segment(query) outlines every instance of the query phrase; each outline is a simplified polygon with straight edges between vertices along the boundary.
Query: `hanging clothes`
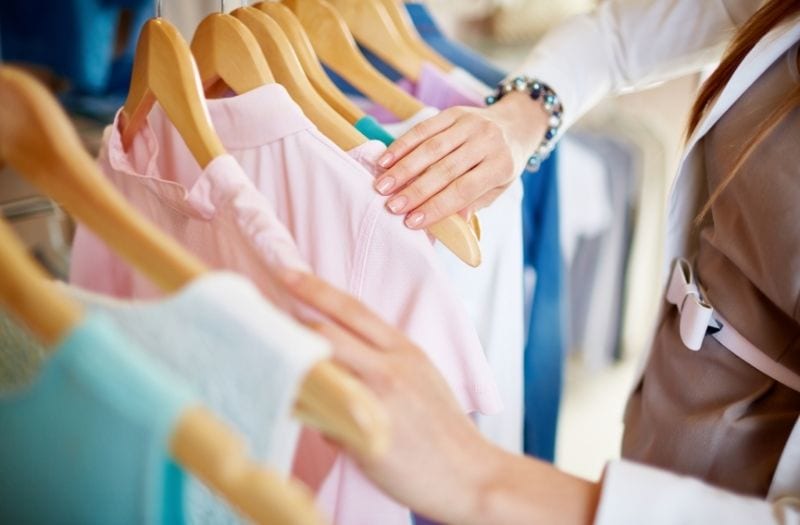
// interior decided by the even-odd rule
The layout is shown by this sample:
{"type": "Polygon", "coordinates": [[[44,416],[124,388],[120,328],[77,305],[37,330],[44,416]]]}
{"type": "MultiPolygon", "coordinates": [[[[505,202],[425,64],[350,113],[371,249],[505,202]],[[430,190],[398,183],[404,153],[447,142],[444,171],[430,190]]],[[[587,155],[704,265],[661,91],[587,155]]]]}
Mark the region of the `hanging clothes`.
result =
{"type": "MultiPolygon", "coordinates": [[[[477,268],[467,267],[443,246],[437,244],[437,254],[444,265],[449,278],[455,285],[477,331],[493,373],[497,381],[504,407],[503,413],[496,415],[476,415],[479,427],[484,435],[509,452],[522,452],[522,424],[524,321],[523,271],[521,206],[522,198],[522,182],[516,181],[490,206],[480,211],[482,264],[477,268]]],[[[427,105],[425,119],[435,115],[440,110],[455,106],[482,106],[483,97],[458,75],[445,74],[426,62],[421,79],[415,84],[399,80],[398,85],[427,105]]],[[[380,106],[367,104],[366,109],[381,118],[391,118],[380,106]]],[[[383,172],[374,161],[372,170],[376,175],[383,172]]],[[[390,131],[398,124],[385,124],[390,131]]],[[[399,124],[408,127],[409,120],[399,124]]]]}
{"type": "MultiPolygon", "coordinates": [[[[525,246],[523,253],[526,271],[538,278],[530,279],[534,284],[526,288],[521,270],[514,273],[520,277],[514,282],[509,275],[508,288],[503,288],[508,297],[517,297],[510,284],[517,282],[529,307],[525,311],[522,327],[506,332],[513,335],[525,331],[523,350],[523,374],[517,383],[518,374],[499,375],[520,361],[513,352],[488,350],[489,355],[504,361],[493,366],[498,377],[508,377],[500,384],[508,411],[500,418],[485,418],[479,423],[485,435],[508,450],[526,453],[548,461],[554,461],[557,424],[562,384],[564,349],[564,308],[562,277],[563,271],[559,240],[558,163],[554,154],[535,172],[524,172],[522,178],[524,189],[521,221],[525,246]],[[520,403],[524,405],[524,414],[511,412],[520,403]],[[524,397],[525,403],[514,401],[520,396],[524,397]]],[[[480,106],[487,90],[476,85],[475,75],[491,75],[490,83],[495,84],[507,75],[490,64],[488,68],[476,67],[476,60],[488,65],[485,59],[473,53],[466,58],[457,52],[450,59],[462,67],[445,74],[431,67],[419,86],[401,79],[397,84],[430,106],[405,122],[383,124],[394,136],[400,136],[418,123],[434,115],[433,106],[444,110],[452,104],[480,106]]],[[[406,4],[418,30],[425,40],[438,50],[437,45],[447,46],[446,39],[437,31],[432,33],[427,24],[435,25],[423,4],[406,4]]],[[[396,119],[378,106],[362,98],[355,97],[365,110],[390,121],[396,119]]],[[[506,225],[510,222],[486,217],[491,207],[480,212],[481,221],[506,225]]],[[[487,313],[474,321],[485,326],[491,326],[492,313],[487,313]]],[[[483,332],[484,349],[493,336],[483,332]]],[[[371,60],[380,70],[381,64],[374,55],[371,60]]],[[[487,250],[483,247],[485,267],[487,250]]],[[[513,228],[508,238],[514,239],[513,228]]],[[[459,272],[461,267],[450,271],[459,272]]]]}
{"type": "Polygon", "coordinates": [[[183,497],[185,473],[168,458],[169,442],[180,416],[194,401],[194,396],[181,380],[160,367],[126,339],[110,320],[100,315],[89,315],[54,349],[29,387],[0,395],[0,505],[0,515],[10,523],[34,523],[175,524],[184,523],[183,497]]]}
{"type": "MultiPolygon", "coordinates": [[[[584,365],[592,371],[614,364],[620,354],[624,304],[624,294],[627,287],[628,264],[634,224],[635,204],[640,185],[635,168],[635,151],[627,144],[610,137],[596,135],[581,131],[570,134],[570,138],[591,150],[605,164],[604,177],[607,190],[595,196],[606,194],[610,201],[608,227],[596,239],[596,249],[590,249],[591,254],[586,256],[591,262],[592,276],[579,290],[571,286],[572,308],[581,303],[586,306],[585,316],[580,325],[581,331],[571,348],[580,347],[584,365]]],[[[570,280],[579,279],[580,275],[573,264],[570,280]]],[[[571,173],[564,173],[565,178],[570,177],[571,173]]],[[[571,323],[575,335],[575,323],[571,323]]]]}
{"type": "MultiPolygon", "coordinates": [[[[456,293],[439,266],[426,234],[405,229],[402,219],[386,213],[384,199],[372,189],[373,176],[349,155],[338,148],[318,131],[279,84],[270,84],[240,96],[209,101],[209,109],[213,124],[225,146],[237,159],[277,217],[287,228],[301,256],[315,274],[353,295],[400,329],[427,353],[444,375],[465,411],[492,413],[500,408],[494,384],[476,335],[458,302],[456,293]]],[[[163,113],[154,112],[150,119],[153,129],[173,129],[163,113]]],[[[174,149],[175,168],[188,161],[188,150],[179,148],[174,149]]],[[[183,168],[176,176],[188,183],[192,172],[183,168]]],[[[365,143],[361,148],[377,147],[381,152],[384,147],[380,142],[365,143]]]]}
{"type": "Polygon", "coordinates": [[[473,76],[488,86],[494,86],[506,77],[506,73],[491,63],[484,57],[467,47],[448,38],[441,30],[426,5],[422,2],[405,2],[406,9],[417,31],[427,44],[449,61],[467,71],[473,76]]]}
{"type": "MultiPolygon", "coordinates": [[[[250,276],[271,299],[276,295],[271,283],[270,268],[301,265],[365,302],[422,347],[445,376],[466,412],[499,410],[502,405],[476,334],[442,271],[425,234],[405,229],[401,219],[385,212],[383,199],[372,190],[372,175],[318,132],[280,85],[272,84],[240,96],[208,101],[212,121],[227,150],[247,169],[247,176],[230,156],[216,159],[204,170],[200,170],[179,135],[157,104],[151,113],[148,122],[127,153],[122,149],[117,124],[109,128],[100,164],[111,180],[138,208],[213,267],[228,268],[250,276]]],[[[347,468],[344,458],[328,473],[337,455],[327,456],[330,462],[310,466],[326,473],[330,491],[321,491],[320,507],[331,516],[347,511],[356,519],[374,523],[375,517],[397,516],[394,523],[408,523],[409,511],[371,487],[355,467],[347,468]]],[[[78,262],[72,273],[84,276],[83,286],[92,286],[92,279],[103,259],[76,239],[75,249],[78,262]]],[[[116,268],[117,280],[135,284],[133,292],[149,293],[128,268],[116,268]]],[[[312,457],[301,442],[298,459],[312,457]]]]}
{"type": "MultiPolygon", "coordinates": [[[[63,291],[81,303],[86,310],[110,319],[123,335],[156,363],[183,380],[197,393],[198,399],[245,439],[251,456],[274,469],[289,474],[300,427],[290,416],[300,385],[312,365],[329,355],[329,344],[266,302],[252,284],[236,274],[220,272],[206,275],[164,300],[134,302],[119,300],[63,284],[63,291]]],[[[4,377],[14,374],[13,384],[0,383],[0,391],[9,391],[10,387],[25,388],[32,382],[45,362],[46,350],[9,319],[1,318],[3,336],[0,340],[0,354],[3,358],[4,377]],[[13,363],[26,365],[20,370],[14,370],[13,363]]],[[[186,492],[186,513],[191,523],[239,523],[237,513],[198,480],[190,477],[186,492]]]]}
{"type": "Polygon", "coordinates": [[[146,20],[153,16],[153,2],[149,0],[68,0],[46,4],[46,8],[36,2],[0,2],[0,47],[3,59],[43,66],[64,82],[64,89],[58,89],[58,96],[62,104],[73,112],[93,118],[104,123],[113,118],[115,111],[123,101],[129,87],[136,39],[146,20]]]}
{"type": "MultiPolygon", "coordinates": [[[[464,78],[466,73],[460,74],[444,73],[439,68],[428,62],[424,62],[421,69],[419,78],[415,83],[405,79],[398,80],[395,84],[421,102],[428,106],[442,110],[456,106],[483,106],[485,94],[481,91],[474,89],[474,84],[464,78]]],[[[377,104],[365,99],[356,99],[364,111],[374,117],[383,125],[398,122],[397,116],[377,104]]]]}
{"type": "MultiPolygon", "coordinates": [[[[555,457],[556,432],[561,393],[564,349],[563,334],[563,312],[566,308],[562,288],[563,271],[559,244],[558,155],[554,152],[535,172],[525,171],[522,175],[524,190],[523,205],[524,258],[526,271],[536,278],[527,280],[535,284],[525,289],[525,300],[531,307],[527,309],[524,360],[525,417],[523,445],[525,453],[552,462],[555,457]]],[[[430,46],[448,60],[488,86],[493,86],[504,79],[508,74],[471,49],[448,38],[441,30],[425,4],[421,2],[405,2],[405,6],[417,31],[430,46]]]]}
{"type": "Polygon", "coordinates": [[[557,427],[564,372],[564,339],[563,262],[561,257],[559,217],[559,192],[558,179],[560,154],[557,148],[536,172],[525,172],[522,177],[524,187],[523,214],[524,254],[526,270],[535,273],[535,285],[532,290],[526,290],[527,300],[531,303],[528,319],[524,361],[524,426],[523,443],[524,453],[552,463],[555,457],[557,427]]]}
{"type": "MultiPolygon", "coordinates": [[[[294,304],[283,296],[270,268],[283,267],[305,270],[309,268],[301,258],[290,235],[270,210],[268,203],[252,184],[233,158],[226,155],[215,159],[195,177],[194,184],[187,187],[171,180],[171,171],[163,172],[164,154],[159,155],[160,149],[170,152],[170,140],[183,142],[178,135],[165,137],[162,144],[158,143],[152,130],[146,127],[135,139],[128,155],[123,149],[117,119],[106,131],[98,162],[103,172],[137,210],[204,261],[210,268],[234,270],[250,277],[263,294],[282,308],[292,310],[294,304]]],[[[85,289],[122,298],[153,298],[161,296],[161,291],[148,279],[136,272],[84,226],[79,225],[74,239],[69,281],[85,289]]]]}
{"type": "MultiPolygon", "coordinates": [[[[330,354],[328,343],[266,302],[252,284],[238,275],[224,272],[207,274],[174,295],[159,301],[129,303],[67,286],[65,291],[91,311],[99,312],[113,319],[123,332],[155,360],[186,381],[197,392],[201,402],[246,440],[251,457],[285,474],[289,473],[300,429],[299,423],[292,419],[292,412],[301,383],[312,366],[330,354]]],[[[193,479],[189,482],[187,493],[188,514],[192,523],[236,523],[240,521],[235,511],[200,482],[193,479]]]]}
{"type": "MultiPolygon", "coordinates": [[[[516,210],[521,210],[522,184],[516,181],[488,208],[480,211],[482,262],[478,268],[468,267],[443,246],[437,245],[436,250],[449,278],[455,283],[462,301],[478,333],[488,361],[496,379],[504,411],[495,415],[476,414],[475,417],[483,434],[493,442],[511,452],[522,452],[523,353],[518,350],[524,347],[523,308],[523,291],[520,285],[522,269],[522,223],[516,210]]],[[[379,144],[369,143],[350,154],[377,177],[386,170],[378,166],[377,160],[386,149],[379,144]]]]}
{"type": "Polygon", "coordinates": [[[0,33],[3,59],[41,65],[48,68],[55,74],[69,80],[71,89],[75,94],[90,95],[103,95],[113,91],[123,96],[130,81],[130,71],[135,45],[134,36],[138,34],[145,20],[153,16],[153,2],[149,0],[66,0],[47,4],[46,8],[34,2],[0,2],[0,33]],[[117,33],[119,22],[124,11],[129,18],[128,39],[120,44],[117,33]]]}

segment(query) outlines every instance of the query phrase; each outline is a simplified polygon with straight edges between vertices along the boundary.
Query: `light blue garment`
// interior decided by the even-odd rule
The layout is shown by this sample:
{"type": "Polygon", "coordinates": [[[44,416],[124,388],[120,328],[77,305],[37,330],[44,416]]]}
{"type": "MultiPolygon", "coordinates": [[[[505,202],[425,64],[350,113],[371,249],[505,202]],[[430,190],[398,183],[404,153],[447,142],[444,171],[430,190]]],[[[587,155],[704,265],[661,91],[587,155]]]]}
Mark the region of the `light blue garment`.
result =
{"type": "Polygon", "coordinates": [[[130,80],[130,71],[137,38],[146,19],[153,16],[153,2],[149,0],[60,0],[56,2],[17,1],[0,1],[0,32],[4,60],[37,64],[68,80],[71,94],[102,95],[111,92],[126,94],[130,80]],[[119,51],[117,28],[123,11],[129,15],[128,37],[119,51]]]}
{"type": "Polygon", "coordinates": [[[523,443],[525,453],[553,463],[555,456],[557,427],[563,383],[565,349],[564,338],[565,297],[563,283],[563,263],[560,244],[558,170],[558,152],[557,148],[536,172],[525,172],[522,177],[525,190],[523,205],[524,264],[535,271],[536,281],[528,322],[527,341],[525,351],[525,413],[523,443]]]}
{"type": "Polygon", "coordinates": [[[0,397],[0,523],[143,524],[183,523],[183,496],[184,474],[168,457],[168,443],[178,418],[194,399],[180,381],[155,364],[122,336],[107,318],[91,315],[72,331],[47,360],[33,384],[26,388],[0,397]]]}
{"type": "Polygon", "coordinates": [[[388,146],[394,141],[394,137],[380,125],[376,119],[369,115],[365,115],[354,124],[354,127],[366,137],[371,140],[377,140],[388,146]]]}
{"type": "Polygon", "coordinates": [[[494,86],[506,77],[506,73],[482,56],[463,44],[450,40],[441,30],[425,4],[420,2],[406,2],[405,6],[417,31],[432,48],[453,64],[469,72],[475,77],[490,86],[494,86]]]}

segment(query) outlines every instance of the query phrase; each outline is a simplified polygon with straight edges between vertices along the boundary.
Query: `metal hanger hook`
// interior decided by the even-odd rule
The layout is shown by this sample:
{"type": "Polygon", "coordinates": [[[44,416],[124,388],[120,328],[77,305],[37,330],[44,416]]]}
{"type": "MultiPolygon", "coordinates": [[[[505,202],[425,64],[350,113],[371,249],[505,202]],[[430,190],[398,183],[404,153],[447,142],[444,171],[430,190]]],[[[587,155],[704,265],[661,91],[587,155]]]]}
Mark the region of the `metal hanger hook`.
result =
{"type": "Polygon", "coordinates": [[[224,14],[225,12],[225,2],[224,0],[220,0],[220,13],[224,14]]]}
{"type": "Polygon", "coordinates": [[[156,18],[161,18],[162,16],[162,0],[156,0],[155,3],[155,10],[156,18]]]}

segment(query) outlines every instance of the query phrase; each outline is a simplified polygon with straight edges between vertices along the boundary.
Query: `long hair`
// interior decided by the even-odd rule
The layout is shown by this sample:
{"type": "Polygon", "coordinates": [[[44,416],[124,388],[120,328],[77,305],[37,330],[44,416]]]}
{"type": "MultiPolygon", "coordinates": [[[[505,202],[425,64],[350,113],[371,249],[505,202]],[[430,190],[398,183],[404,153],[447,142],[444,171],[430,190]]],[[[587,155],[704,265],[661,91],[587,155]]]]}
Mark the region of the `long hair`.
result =
{"type": "MultiPolygon", "coordinates": [[[[702,86],[691,111],[687,136],[694,132],[706,110],[727,84],[745,57],[763,37],[779,24],[800,11],[800,0],[769,0],[738,30],[720,64],[702,86]]],[[[800,86],[796,86],[758,126],[753,136],[737,156],[730,171],[719,185],[712,193],[709,199],[695,220],[695,226],[699,225],[714,203],[735,177],[749,157],[758,146],[780,123],[784,117],[800,104],[800,86]]]]}

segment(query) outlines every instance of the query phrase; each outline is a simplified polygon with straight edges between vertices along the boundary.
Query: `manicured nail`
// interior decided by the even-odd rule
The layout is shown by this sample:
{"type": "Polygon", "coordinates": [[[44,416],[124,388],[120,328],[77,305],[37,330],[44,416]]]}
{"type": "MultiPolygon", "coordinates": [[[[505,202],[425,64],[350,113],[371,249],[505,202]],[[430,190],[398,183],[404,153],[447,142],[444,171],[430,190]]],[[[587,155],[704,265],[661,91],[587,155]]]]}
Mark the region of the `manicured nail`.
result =
{"type": "Polygon", "coordinates": [[[379,193],[384,195],[388,194],[395,184],[395,179],[392,177],[386,177],[379,180],[376,185],[376,189],[379,193]]]}
{"type": "Polygon", "coordinates": [[[378,159],[378,165],[384,168],[388,168],[391,164],[394,159],[394,155],[391,153],[387,151],[378,159]]]}
{"type": "Polygon", "coordinates": [[[422,212],[415,212],[406,217],[405,224],[410,228],[415,228],[419,226],[423,221],[425,217],[422,212]]]}
{"type": "Polygon", "coordinates": [[[407,197],[401,195],[392,199],[387,202],[387,206],[392,213],[398,214],[402,213],[408,201],[407,197]]]}

